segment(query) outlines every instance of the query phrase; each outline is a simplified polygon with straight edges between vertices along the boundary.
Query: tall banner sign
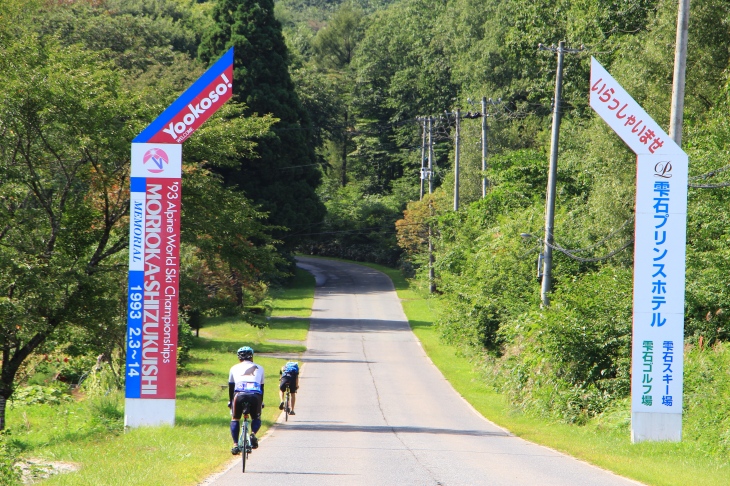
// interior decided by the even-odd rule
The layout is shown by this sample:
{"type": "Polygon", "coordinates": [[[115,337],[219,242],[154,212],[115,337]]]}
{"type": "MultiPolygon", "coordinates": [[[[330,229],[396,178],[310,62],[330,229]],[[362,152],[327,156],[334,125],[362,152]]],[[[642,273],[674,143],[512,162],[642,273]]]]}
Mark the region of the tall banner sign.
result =
{"type": "Polygon", "coordinates": [[[180,219],[182,188],[182,143],[232,96],[233,52],[232,48],[207,71],[150,125],[133,140],[131,154],[130,200],[129,273],[128,285],[125,426],[132,427],[167,424],[174,425],[176,388],[179,286],[180,219]]]}
{"type": "Polygon", "coordinates": [[[637,155],[634,262],[632,365],[631,393],[632,397],[632,442],[651,441],[680,441],[682,424],[685,262],[688,156],[593,57],[591,61],[590,105],[637,155]]]}

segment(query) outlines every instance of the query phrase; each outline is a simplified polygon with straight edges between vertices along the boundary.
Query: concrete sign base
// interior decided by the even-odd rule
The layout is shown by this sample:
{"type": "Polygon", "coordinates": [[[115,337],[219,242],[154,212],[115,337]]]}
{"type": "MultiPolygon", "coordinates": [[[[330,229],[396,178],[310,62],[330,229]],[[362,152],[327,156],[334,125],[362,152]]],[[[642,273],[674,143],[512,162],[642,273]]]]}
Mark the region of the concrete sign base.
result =
{"type": "Polygon", "coordinates": [[[134,428],[142,426],[154,426],[165,425],[174,426],[175,420],[175,399],[143,399],[125,398],[125,419],[124,426],[134,428]]]}
{"type": "Polygon", "coordinates": [[[674,413],[657,413],[633,412],[631,418],[631,439],[632,443],[636,443],[646,441],[668,441],[677,442],[681,441],[682,435],[682,415],[674,413]]]}

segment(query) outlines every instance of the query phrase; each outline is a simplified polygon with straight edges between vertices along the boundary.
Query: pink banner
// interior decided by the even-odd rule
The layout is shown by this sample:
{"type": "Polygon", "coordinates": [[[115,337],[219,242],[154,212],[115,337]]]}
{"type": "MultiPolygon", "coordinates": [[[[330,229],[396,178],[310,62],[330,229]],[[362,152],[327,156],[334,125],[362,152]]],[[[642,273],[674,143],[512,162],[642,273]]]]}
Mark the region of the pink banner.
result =
{"type": "Polygon", "coordinates": [[[180,195],[181,183],[180,179],[166,179],[148,178],[146,182],[144,270],[144,292],[142,332],[142,353],[141,398],[175,398],[177,342],[180,223],[180,195]]]}

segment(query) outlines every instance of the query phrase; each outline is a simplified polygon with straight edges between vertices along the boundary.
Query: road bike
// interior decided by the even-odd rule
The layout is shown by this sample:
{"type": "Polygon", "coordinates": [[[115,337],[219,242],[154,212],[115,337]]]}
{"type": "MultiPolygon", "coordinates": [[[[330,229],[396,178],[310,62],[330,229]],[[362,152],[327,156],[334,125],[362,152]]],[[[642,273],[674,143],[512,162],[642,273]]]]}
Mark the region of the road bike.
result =
{"type": "Polygon", "coordinates": [[[248,411],[248,404],[245,404],[241,423],[239,439],[238,440],[238,446],[241,452],[242,458],[242,472],[245,472],[247,459],[252,450],[251,442],[250,438],[251,424],[248,411]]]}
{"type": "Polygon", "coordinates": [[[289,385],[286,385],[285,390],[285,403],[284,407],[285,415],[285,421],[288,421],[288,418],[290,410],[290,390],[289,385]]]}

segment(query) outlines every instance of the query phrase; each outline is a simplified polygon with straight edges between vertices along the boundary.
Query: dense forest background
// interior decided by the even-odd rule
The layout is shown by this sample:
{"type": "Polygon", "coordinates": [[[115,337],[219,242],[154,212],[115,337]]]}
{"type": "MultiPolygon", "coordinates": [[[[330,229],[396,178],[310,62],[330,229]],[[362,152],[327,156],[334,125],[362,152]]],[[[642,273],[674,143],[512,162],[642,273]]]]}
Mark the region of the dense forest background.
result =
{"type": "MultiPolygon", "coordinates": [[[[250,311],[264,302],[269,285],[286,275],[294,251],[399,265],[428,290],[428,227],[433,235],[437,297],[445,308],[438,322],[444,339],[460,344],[492,385],[523,410],[578,424],[627,402],[630,379],[632,252],[635,156],[588,107],[589,56],[595,56],[659,124],[668,127],[677,11],[676,1],[408,0],[382,1],[270,0],[118,0],[61,2],[9,0],[0,6],[0,82],[0,242],[0,346],[4,347],[0,401],[33,370],[43,369],[49,352],[69,359],[59,376],[72,380],[101,353],[114,364],[123,357],[126,216],[125,197],[129,141],[230,45],[237,45],[235,100],[185,144],[182,316],[195,327],[201,316],[250,311]],[[536,270],[539,241],[520,238],[520,233],[542,234],[556,59],[554,53],[537,48],[562,41],[584,51],[565,56],[555,240],[567,253],[555,252],[552,307],[541,310],[536,270]],[[488,98],[488,170],[481,172],[480,120],[462,119],[460,209],[453,211],[454,110],[479,112],[482,97],[488,98]],[[424,115],[434,117],[434,192],[419,198],[424,115]],[[482,177],[490,183],[482,198],[482,177]]],[[[729,336],[727,276],[730,272],[726,175],[729,140],[730,4],[721,0],[693,0],[690,17],[683,146],[690,156],[685,339],[689,350],[721,349],[729,336]]]]}
{"type": "MultiPolygon", "coordinates": [[[[325,182],[319,192],[328,209],[324,224],[328,234],[312,251],[402,265],[427,289],[427,227],[434,235],[435,287],[444,309],[438,323],[445,339],[462,347],[484,370],[485,378],[523,410],[578,424],[615,407],[625,406],[630,384],[632,257],[635,156],[588,107],[589,58],[594,55],[662,126],[668,127],[678,4],[672,1],[581,2],[485,1],[432,2],[407,0],[374,9],[372,5],[342,4],[323,26],[289,19],[284,28],[291,49],[302,59],[294,71],[303,100],[313,100],[321,113],[324,88],[339,89],[339,134],[328,127],[320,153],[325,162],[325,182]],[[555,53],[538,48],[562,41],[583,51],[565,56],[555,241],[565,252],[555,252],[552,306],[541,310],[536,270],[540,241],[519,237],[523,233],[542,236],[556,62],[555,53]],[[488,98],[488,170],[481,172],[480,120],[461,120],[460,210],[453,211],[454,111],[478,112],[482,96],[488,98]],[[435,192],[419,200],[423,116],[434,116],[435,192]],[[355,41],[351,56],[334,61],[331,35],[347,30],[349,35],[339,34],[340,47],[355,41]],[[393,252],[392,218],[406,203],[407,207],[395,227],[399,252],[393,252]],[[490,182],[486,197],[482,198],[481,177],[490,182]]],[[[690,156],[691,177],[688,222],[686,321],[687,346],[720,349],[728,337],[727,318],[728,223],[725,210],[728,195],[723,172],[728,168],[728,69],[730,58],[729,5],[711,0],[691,3],[683,146],[690,156]]]]}

